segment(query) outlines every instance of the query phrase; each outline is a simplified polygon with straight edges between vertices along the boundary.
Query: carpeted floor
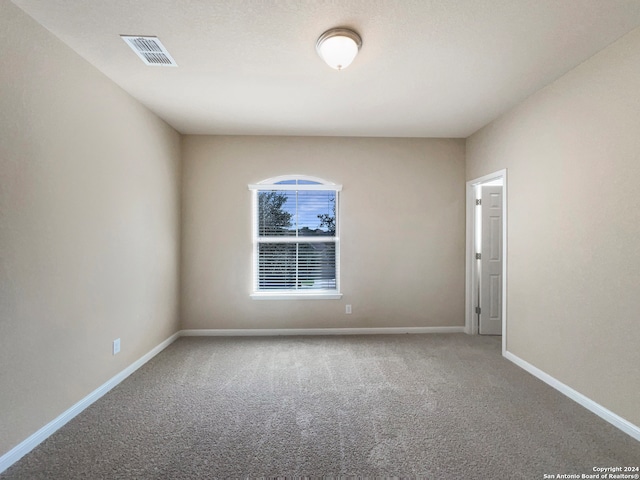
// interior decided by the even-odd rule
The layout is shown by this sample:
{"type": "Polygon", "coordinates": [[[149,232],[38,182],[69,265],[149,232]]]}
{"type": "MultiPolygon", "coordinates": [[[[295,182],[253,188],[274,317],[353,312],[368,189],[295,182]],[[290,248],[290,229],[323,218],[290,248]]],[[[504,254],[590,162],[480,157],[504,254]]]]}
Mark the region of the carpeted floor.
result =
{"type": "Polygon", "coordinates": [[[446,334],[440,335],[384,335],[331,337],[181,338],[5,472],[0,479],[92,480],[97,479],[177,479],[298,476],[420,477],[434,479],[542,479],[545,474],[589,474],[594,467],[640,465],[640,443],[618,430],[501,357],[499,338],[446,334]]]}

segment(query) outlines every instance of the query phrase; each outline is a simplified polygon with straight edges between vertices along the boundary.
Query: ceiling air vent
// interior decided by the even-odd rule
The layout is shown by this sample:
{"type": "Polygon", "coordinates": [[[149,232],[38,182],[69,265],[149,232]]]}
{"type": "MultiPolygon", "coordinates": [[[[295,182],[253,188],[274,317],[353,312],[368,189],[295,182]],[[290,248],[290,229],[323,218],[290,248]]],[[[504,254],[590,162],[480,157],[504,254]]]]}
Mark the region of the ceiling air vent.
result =
{"type": "Polygon", "coordinates": [[[177,66],[176,63],[157,37],[134,36],[122,35],[120,36],[142,60],[146,65],[153,66],[177,66]]]}

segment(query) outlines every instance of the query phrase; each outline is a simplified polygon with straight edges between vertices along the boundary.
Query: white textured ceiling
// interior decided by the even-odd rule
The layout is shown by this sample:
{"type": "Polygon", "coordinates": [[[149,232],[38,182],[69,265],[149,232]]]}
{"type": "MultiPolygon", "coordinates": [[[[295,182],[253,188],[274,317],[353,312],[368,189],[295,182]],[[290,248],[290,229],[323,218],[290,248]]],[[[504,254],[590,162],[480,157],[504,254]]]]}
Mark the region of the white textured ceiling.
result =
{"type": "Polygon", "coordinates": [[[640,0],[13,0],[22,9],[133,96],[182,133],[201,134],[316,135],[418,137],[465,137],[640,24],[640,0]],[[363,40],[362,50],[352,65],[341,73],[326,66],[315,53],[315,41],[324,31],[337,25],[357,29],[363,40]],[[119,34],[157,35],[178,64],[179,68],[146,67],[120,38],[119,34]]]}

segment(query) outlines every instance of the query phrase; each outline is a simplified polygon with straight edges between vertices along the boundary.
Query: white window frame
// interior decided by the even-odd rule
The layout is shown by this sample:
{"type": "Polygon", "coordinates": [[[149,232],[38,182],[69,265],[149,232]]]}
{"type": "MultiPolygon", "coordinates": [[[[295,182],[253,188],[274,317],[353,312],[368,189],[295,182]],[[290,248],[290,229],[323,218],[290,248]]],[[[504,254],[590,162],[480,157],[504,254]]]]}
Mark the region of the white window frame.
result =
{"type": "Polygon", "coordinates": [[[285,175],[264,180],[255,184],[249,184],[248,187],[252,195],[252,220],[253,264],[251,294],[251,298],[257,300],[338,299],[342,298],[340,291],[340,201],[339,194],[342,190],[342,186],[317,177],[302,175],[285,175]],[[297,290],[263,291],[259,290],[259,262],[258,253],[259,243],[266,242],[276,242],[281,243],[290,242],[295,243],[302,242],[301,238],[304,238],[304,242],[323,242],[330,241],[335,242],[336,256],[336,290],[297,290]],[[336,192],[336,232],[334,237],[272,237],[259,237],[258,232],[258,191],[279,190],[331,190],[336,192]],[[278,182],[296,180],[296,184],[278,184],[278,182]],[[305,181],[318,182],[314,184],[298,184],[298,181],[305,181]]]}

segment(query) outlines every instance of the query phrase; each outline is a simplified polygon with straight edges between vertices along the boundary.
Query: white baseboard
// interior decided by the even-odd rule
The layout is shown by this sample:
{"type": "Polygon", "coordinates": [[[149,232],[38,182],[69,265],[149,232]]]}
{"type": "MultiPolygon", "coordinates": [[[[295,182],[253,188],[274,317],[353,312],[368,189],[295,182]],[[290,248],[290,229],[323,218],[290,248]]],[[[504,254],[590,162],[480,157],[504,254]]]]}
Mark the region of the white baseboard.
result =
{"type": "Polygon", "coordinates": [[[559,381],[553,377],[508,351],[503,356],[536,377],[549,385],[611,424],[640,442],[640,428],[580,393],[559,381]]]}
{"type": "Polygon", "coordinates": [[[142,357],[116,375],[78,402],[16,446],[0,457],[0,473],[4,472],[8,468],[50,436],[93,403],[117,385],[176,340],[180,336],[180,332],[173,335],[154,348],[142,357]]]}
{"type": "Polygon", "coordinates": [[[464,333],[464,326],[457,327],[390,327],[368,328],[313,328],[291,329],[187,329],[180,332],[180,336],[293,336],[316,335],[359,335],[382,334],[414,334],[437,333],[464,333]]]}

